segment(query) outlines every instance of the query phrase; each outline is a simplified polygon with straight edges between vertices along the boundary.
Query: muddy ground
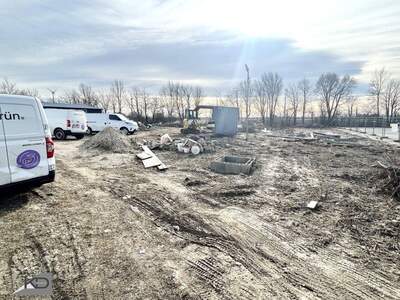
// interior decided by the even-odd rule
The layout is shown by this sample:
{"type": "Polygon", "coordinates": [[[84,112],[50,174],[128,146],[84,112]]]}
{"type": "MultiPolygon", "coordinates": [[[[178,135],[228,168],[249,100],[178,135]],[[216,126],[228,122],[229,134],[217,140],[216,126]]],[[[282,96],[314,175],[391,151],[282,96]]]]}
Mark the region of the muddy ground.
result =
{"type": "MultiPolygon", "coordinates": [[[[287,140],[257,132],[246,142],[244,137],[216,139],[216,151],[194,157],[165,150],[153,150],[171,168],[164,172],[145,168],[133,155],[139,152],[134,144],[128,153],[118,154],[93,151],[82,152],[79,147],[82,141],[57,142],[57,178],[55,183],[17,194],[1,195],[0,208],[0,298],[9,299],[12,292],[22,285],[24,276],[46,271],[55,273],[54,299],[400,299],[400,205],[381,187],[380,168],[376,163],[387,155],[396,156],[399,152],[396,147],[361,138],[350,138],[343,142],[287,140]],[[208,169],[209,163],[225,154],[256,156],[257,167],[251,176],[239,175],[226,176],[213,173],[208,169]],[[312,200],[320,201],[316,210],[307,209],[306,204],[312,200]]],[[[178,136],[178,129],[162,128],[139,133],[131,138],[133,142],[155,139],[165,132],[178,136]]]]}

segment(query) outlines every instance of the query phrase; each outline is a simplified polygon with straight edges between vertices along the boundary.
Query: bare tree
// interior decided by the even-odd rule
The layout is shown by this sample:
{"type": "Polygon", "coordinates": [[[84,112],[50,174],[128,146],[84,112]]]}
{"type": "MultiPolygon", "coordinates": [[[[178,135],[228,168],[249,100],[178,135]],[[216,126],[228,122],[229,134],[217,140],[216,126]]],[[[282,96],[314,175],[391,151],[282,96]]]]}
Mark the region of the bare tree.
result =
{"type": "Polygon", "coordinates": [[[386,118],[387,122],[392,122],[393,117],[396,116],[399,110],[400,106],[400,81],[395,79],[390,79],[392,80],[388,81],[383,94],[383,98],[385,110],[386,118]]]}
{"type": "Polygon", "coordinates": [[[270,121],[270,125],[273,126],[274,119],[276,115],[276,109],[279,97],[282,91],[283,85],[283,81],[279,74],[269,72],[271,73],[264,73],[261,77],[261,81],[262,81],[265,88],[267,100],[267,107],[270,121]]]}
{"type": "Polygon", "coordinates": [[[180,120],[183,121],[185,116],[185,97],[183,92],[182,85],[179,83],[169,82],[168,87],[169,93],[171,93],[171,97],[173,98],[175,108],[177,113],[180,120]]]}
{"type": "Polygon", "coordinates": [[[37,89],[31,88],[28,88],[24,89],[18,90],[18,94],[21,95],[36,97],[39,97],[39,91],[37,89]]]}
{"type": "Polygon", "coordinates": [[[174,108],[174,102],[173,93],[170,87],[170,84],[168,84],[168,85],[161,88],[160,93],[159,93],[161,98],[162,106],[166,109],[168,117],[170,118],[173,116],[174,108]]]}
{"type": "Polygon", "coordinates": [[[204,96],[205,98],[204,92],[202,88],[198,86],[197,85],[194,89],[193,93],[194,103],[195,107],[196,107],[201,104],[201,101],[202,103],[204,96]]]}
{"type": "Polygon", "coordinates": [[[191,109],[191,103],[193,92],[193,88],[189,85],[181,85],[181,90],[183,98],[184,97],[186,104],[186,109],[191,109]]]}
{"type": "Polygon", "coordinates": [[[149,109],[150,107],[149,96],[146,91],[147,90],[143,89],[141,95],[141,99],[142,105],[145,121],[147,123],[148,123],[149,109]]]}
{"type": "Polygon", "coordinates": [[[155,122],[155,119],[161,108],[161,104],[160,97],[155,95],[150,98],[150,108],[152,116],[152,122],[155,122]]]}
{"type": "Polygon", "coordinates": [[[96,106],[97,104],[97,100],[94,92],[93,91],[91,86],[81,83],[79,86],[79,91],[81,95],[80,99],[83,104],[92,105],[96,106]]]}
{"type": "Polygon", "coordinates": [[[358,99],[357,97],[351,95],[345,99],[347,106],[347,115],[348,117],[352,117],[354,114],[354,110],[356,106],[358,99]]]}
{"type": "Polygon", "coordinates": [[[135,114],[139,117],[143,116],[142,115],[142,109],[141,96],[141,92],[140,88],[136,87],[133,87],[130,92],[130,94],[126,101],[129,109],[130,109],[131,114],[135,114]]]}
{"type": "Polygon", "coordinates": [[[18,89],[16,83],[11,81],[6,78],[4,78],[2,82],[0,84],[0,94],[8,94],[21,95],[37,97],[39,96],[39,93],[37,89],[31,88],[18,89]]]}
{"type": "Polygon", "coordinates": [[[283,112],[283,117],[285,122],[287,122],[288,118],[287,107],[287,94],[285,91],[284,96],[283,112]]]}
{"type": "Polygon", "coordinates": [[[307,104],[309,101],[309,99],[308,99],[311,93],[311,85],[309,80],[305,78],[303,80],[299,81],[298,86],[299,90],[302,97],[302,123],[304,126],[305,120],[305,116],[307,104]]]}
{"type": "Polygon", "coordinates": [[[341,78],[335,73],[323,73],[319,78],[316,84],[315,92],[320,96],[320,101],[321,115],[327,117],[327,124],[330,124],[337,114],[339,106],[342,100],[350,96],[355,85],[355,80],[347,74],[341,78]]]}
{"type": "Polygon", "coordinates": [[[74,89],[72,90],[66,91],[64,97],[63,97],[66,102],[74,104],[81,103],[81,101],[80,94],[74,89]]]}
{"type": "Polygon", "coordinates": [[[240,118],[242,118],[242,112],[240,102],[240,88],[234,88],[231,93],[226,96],[227,100],[227,102],[234,106],[235,106],[239,109],[240,113],[240,118]]]}
{"type": "Polygon", "coordinates": [[[224,100],[226,100],[224,96],[222,91],[220,89],[216,89],[214,92],[215,96],[214,95],[215,100],[212,102],[214,102],[216,106],[224,106],[226,101],[224,100]]]}
{"type": "Polygon", "coordinates": [[[300,92],[299,87],[297,84],[291,83],[285,91],[285,95],[288,100],[293,119],[293,124],[296,125],[297,114],[300,101],[300,92]]]}
{"type": "Polygon", "coordinates": [[[105,89],[101,89],[97,91],[97,101],[100,106],[107,112],[111,107],[111,96],[108,90],[105,89]]]}
{"type": "Polygon", "coordinates": [[[375,70],[373,77],[369,84],[369,90],[370,94],[374,97],[376,108],[376,112],[379,117],[380,114],[381,98],[383,93],[385,92],[385,86],[387,82],[388,82],[390,78],[390,74],[383,68],[379,70],[375,70]]]}
{"type": "Polygon", "coordinates": [[[264,125],[265,127],[267,114],[268,113],[267,108],[267,99],[265,87],[262,81],[258,80],[255,80],[253,85],[254,87],[255,104],[264,125]]]}
{"type": "Polygon", "coordinates": [[[111,85],[110,91],[113,99],[113,109],[115,113],[117,109],[119,114],[122,112],[122,106],[125,94],[125,91],[124,84],[122,80],[114,80],[111,85]]]}
{"type": "Polygon", "coordinates": [[[7,94],[17,94],[18,92],[18,90],[16,86],[16,83],[9,80],[7,79],[9,78],[4,78],[0,85],[0,93],[7,94]]]}

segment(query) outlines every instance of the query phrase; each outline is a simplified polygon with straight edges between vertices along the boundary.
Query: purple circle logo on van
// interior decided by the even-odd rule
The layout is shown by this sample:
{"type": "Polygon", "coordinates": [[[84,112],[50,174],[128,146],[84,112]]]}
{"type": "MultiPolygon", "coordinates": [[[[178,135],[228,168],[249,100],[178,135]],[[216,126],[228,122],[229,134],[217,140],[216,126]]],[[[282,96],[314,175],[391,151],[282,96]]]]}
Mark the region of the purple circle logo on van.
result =
{"type": "Polygon", "coordinates": [[[23,152],[17,157],[17,166],[23,169],[30,169],[34,168],[39,165],[40,161],[40,155],[37,151],[33,150],[27,150],[23,152]]]}

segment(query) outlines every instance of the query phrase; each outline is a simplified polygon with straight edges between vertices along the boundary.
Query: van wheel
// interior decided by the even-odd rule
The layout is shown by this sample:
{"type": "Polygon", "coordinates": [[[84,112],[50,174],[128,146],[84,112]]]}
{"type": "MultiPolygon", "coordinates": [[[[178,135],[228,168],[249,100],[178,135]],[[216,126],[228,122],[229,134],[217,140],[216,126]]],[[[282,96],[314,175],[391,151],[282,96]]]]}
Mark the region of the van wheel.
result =
{"type": "Polygon", "coordinates": [[[56,140],[65,140],[66,138],[66,133],[61,129],[59,128],[54,131],[54,135],[56,140]]]}
{"type": "Polygon", "coordinates": [[[88,126],[86,133],[87,131],[87,135],[92,135],[93,133],[92,129],[89,127],[88,126]]]}
{"type": "Polygon", "coordinates": [[[120,129],[120,133],[122,133],[124,135],[128,135],[129,134],[129,130],[126,128],[124,127],[120,129]]]}

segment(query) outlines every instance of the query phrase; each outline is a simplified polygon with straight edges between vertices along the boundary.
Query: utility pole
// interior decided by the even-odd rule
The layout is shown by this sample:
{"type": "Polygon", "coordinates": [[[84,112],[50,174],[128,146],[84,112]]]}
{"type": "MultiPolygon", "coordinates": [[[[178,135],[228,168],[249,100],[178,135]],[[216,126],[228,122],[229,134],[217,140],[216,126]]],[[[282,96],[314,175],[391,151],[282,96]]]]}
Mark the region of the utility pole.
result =
{"type": "Polygon", "coordinates": [[[249,108],[250,102],[249,104],[250,98],[250,81],[249,68],[247,64],[245,64],[245,68],[247,73],[246,88],[246,142],[248,139],[249,121],[249,108]]]}
{"type": "Polygon", "coordinates": [[[51,93],[52,95],[52,102],[55,103],[55,96],[56,90],[48,89],[51,93]]]}

